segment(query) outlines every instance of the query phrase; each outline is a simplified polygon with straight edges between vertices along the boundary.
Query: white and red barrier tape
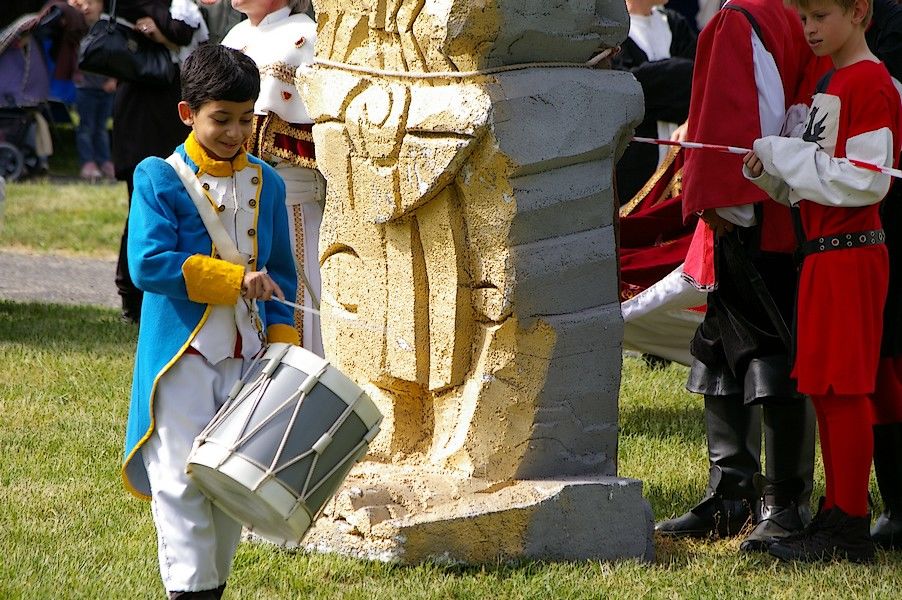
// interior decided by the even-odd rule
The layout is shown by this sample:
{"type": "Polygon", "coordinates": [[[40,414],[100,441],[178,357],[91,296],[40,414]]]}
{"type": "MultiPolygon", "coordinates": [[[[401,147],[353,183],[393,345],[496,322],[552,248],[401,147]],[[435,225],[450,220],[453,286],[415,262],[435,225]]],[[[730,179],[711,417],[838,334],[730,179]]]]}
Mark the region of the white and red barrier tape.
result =
{"type": "MultiPolygon", "coordinates": [[[[689,149],[702,149],[734,154],[744,155],[752,150],[739,147],[684,141],[678,141],[641,137],[633,137],[632,140],[637,142],[661,145],[677,146],[689,149]]],[[[887,167],[851,158],[845,158],[849,163],[860,168],[884,174],[898,178],[902,178],[902,170],[887,167]]]]}

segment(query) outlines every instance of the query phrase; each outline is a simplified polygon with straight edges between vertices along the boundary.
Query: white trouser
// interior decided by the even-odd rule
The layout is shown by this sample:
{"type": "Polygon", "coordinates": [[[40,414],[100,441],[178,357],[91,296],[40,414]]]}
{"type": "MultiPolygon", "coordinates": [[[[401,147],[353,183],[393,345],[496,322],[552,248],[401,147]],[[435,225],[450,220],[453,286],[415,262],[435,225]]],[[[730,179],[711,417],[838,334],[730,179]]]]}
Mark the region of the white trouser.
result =
{"type": "MultiPolygon", "coordinates": [[[[296,260],[296,266],[299,272],[297,297],[298,303],[308,308],[315,308],[309,290],[305,288],[304,278],[299,275],[302,270],[317,299],[321,297],[321,282],[318,245],[320,228],[323,216],[322,202],[323,186],[321,177],[315,169],[299,167],[283,161],[276,164],[277,172],[285,182],[286,190],[286,206],[288,214],[291,244],[296,260]],[[298,247],[299,239],[304,243],[298,247]]],[[[319,356],[324,356],[319,316],[309,312],[304,312],[299,318],[301,322],[301,346],[319,356]]]]}
{"type": "Polygon", "coordinates": [[[151,507],[158,537],[158,552],[161,576],[167,591],[198,591],[216,588],[226,582],[241,533],[241,525],[213,505],[190,480],[185,471],[186,462],[195,438],[211,420],[225,401],[232,386],[240,378],[243,360],[228,358],[214,366],[201,356],[189,354],[182,356],[159,381],[154,404],[155,429],[141,451],[152,491],[151,507]]]}

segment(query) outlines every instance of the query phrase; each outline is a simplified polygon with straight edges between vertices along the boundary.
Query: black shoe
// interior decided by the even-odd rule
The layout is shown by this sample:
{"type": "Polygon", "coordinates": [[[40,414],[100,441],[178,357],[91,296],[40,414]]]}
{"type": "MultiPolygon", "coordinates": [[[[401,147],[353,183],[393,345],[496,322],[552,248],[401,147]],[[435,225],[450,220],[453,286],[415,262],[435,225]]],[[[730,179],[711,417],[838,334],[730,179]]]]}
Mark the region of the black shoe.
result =
{"type": "Polygon", "coordinates": [[[168,596],[169,600],[221,600],[226,585],[224,584],[212,590],[194,591],[179,591],[169,592],[168,596]]]}
{"type": "Polygon", "coordinates": [[[140,321],[143,299],[143,295],[140,291],[135,290],[136,293],[123,293],[120,289],[121,308],[121,318],[123,322],[138,325],[140,321]]]}
{"type": "Polygon", "coordinates": [[[782,542],[791,542],[808,536],[820,527],[826,515],[830,511],[823,508],[826,500],[825,497],[821,496],[818,501],[818,506],[817,511],[809,523],[801,530],[790,534],[778,541],[782,542]]]}
{"type": "Polygon", "coordinates": [[[748,537],[740,545],[740,552],[765,552],[772,543],[803,530],[805,525],[799,511],[797,499],[804,489],[804,483],[800,478],[782,482],[772,482],[759,473],[754,476],[754,483],[762,498],[756,526],[748,537]]]}
{"type": "Polygon", "coordinates": [[[707,538],[711,537],[724,538],[737,535],[749,522],[752,514],[750,501],[743,499],[726,499],[718,494],[714,494],[705,499],[682,516],[660,522],[655,527],[655,531],[661,534],[674,537],[707,538]]]}
{"type": "Polygon", "coordinates": [[[875,554],[875,546],[869,534],[870,517],[852,517],[837,507],[828,510],[819,512],[820,517],[814,527],[809,526],[803,534],[782,539],[770,545],[768,552],[782,560],[808,562],[840,560],[846,560],[857,563],[865,563],[873,561],[875,554]]]}
{"type": "Polygon", "coordinates": [[[902,515],[888,510],[879,515],[870,531],[871,538],[876,545],[884,549],[891,550],[895,550],[902,549],[902,515]]]}
{"type": "Polygon", "coordinates": [[[650,354],[643,354],[642,357],[644,362],[649,369],[656,370],[661,370],[665,369],[670,365],[672,361],[656,355],[650,354]]]}

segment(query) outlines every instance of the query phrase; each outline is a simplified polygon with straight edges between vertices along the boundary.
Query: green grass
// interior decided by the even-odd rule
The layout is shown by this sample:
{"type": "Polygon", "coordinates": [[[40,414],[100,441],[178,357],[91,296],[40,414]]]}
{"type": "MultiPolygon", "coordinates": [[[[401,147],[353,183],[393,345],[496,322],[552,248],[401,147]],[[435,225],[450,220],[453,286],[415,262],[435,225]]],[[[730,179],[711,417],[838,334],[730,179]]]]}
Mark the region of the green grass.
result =
{"type": "Polygon", "coordinates": [[[13,248],[45,253],[52,252],[100,257],[116,256],[127,212],[127,192],[125,184],[103,184],[93,185],[78,183],[55,185],[45,182],[7,183],[7,195],[0,233],[0,247],[13,248]]]}
{"type": "MultiPolygon", "coordinates": [[[[148,506],[126,494],[118,477],[136,331],[120,322],[114,310],[0,302],[0,599],[163,598],[156,562],[155,536],[148,506]]],[[[702,542],[657,540],[657,562],[491,565],[480,567],[417,566],[401,567],[331,556],[290,553],[265,545],[241,544],[226,600],[318,598],[382,599],[685,598],[897,598],[902,587],[902,554],[881,552],[875,565],[784,565],[764,556],[740,556],[737,540],[702,542]]],[[[643,480],[645,493],[658,520],[681,513],[699,499],[707,478],[701,400],[683,390],[687,370],[677,365],[651,371],[640,360],[625,359],[621,391],[619,474],[643,480]]],[[[13,246],[34,251],[113,256],[125,211],[125,186],[11,184],[0,248],[13,246]]],[[[815,494],[823,492],[823,473],[818,466],[815,494]]]]}
{"type": "MultiPolygon", "coordinates": [[[[148,506],[124,492],[118,473],[136,330],[120,323],[114,310],[0,302],[0,598],[162,598],[156,563],[155,538],[148,506]]],[[[879,553],[877,564],[865,567],[846,564],[787,566],[763,556],[739,556],[737,540],[708,543],[657,540],[657,561],[652,566],[635,562],[554,564],[532,563],[478,567],[419,566],[402,567],[329,556],[291,553],[267,545],[241,544],[226,599],[345,598],[367,600],[404,598],[521,599],[544,598],[819,598],[826,597],[895,598],[902,587],[902,560],[898,554],[879,553]]],[[[706,476],[700,402],[682,389],[686,369],[674,365],[662,371],[650,371],[640,360],[625,360],[621,408],[620,472],[645,481],[646,494],[658,518],[682,511],[700,495],[706,476]]]]}

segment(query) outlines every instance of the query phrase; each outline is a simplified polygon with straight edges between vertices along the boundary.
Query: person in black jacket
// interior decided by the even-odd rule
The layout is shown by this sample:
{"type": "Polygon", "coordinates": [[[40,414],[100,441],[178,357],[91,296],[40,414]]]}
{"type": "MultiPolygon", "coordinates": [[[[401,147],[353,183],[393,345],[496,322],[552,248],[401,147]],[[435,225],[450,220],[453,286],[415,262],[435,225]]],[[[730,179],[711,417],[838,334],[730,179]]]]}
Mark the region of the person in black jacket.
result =
{"type": "MultiPolygon", "coordinates": [[[[630,71],[640,83],[645,97],[645,117],[634,133],[638,136],[669,139],[674,130],[688,118],[692,73],[696,44],[696,36],[686,19],[677,12],[660,6],[660,0],[626,0],[631,23],[629,36],[614,59],[614,68],[630,71]]],[[[666,148],[633,142],[627,148],[616,167],[616,187],[621,205],[627,203],[646,183],[658,167],[666,148]]]]}
{"type": "MultiPolygon", "coordinates": [[[[114,101],[112,155],[116,178],[127,183],[129,200],[132,194],[134,169],[140,161],[149,156],[165,157],[186,138],[190,131],[180,120],[176,107],[181,98],[180,85],[177,79],[168,87],[154,87],[135,82],[120,82],[114,101]]],[[[173,19],[170,14],[170,0],[117,0],[116,16],[131,22],[146,36],[173,49],[189,45],[196,29],[183,21],[173,19]]],[[[127,244],[128,226],[126,222],[121,242],[116,274],[116,284],[122,303],[122,315],[125,320],[135,323],[139,322],[142,294],[131,280],[127,263],[127,244]]],[[[111,2],[107,0],[106,5],[109,13],[111,2]]]]}
{"type": "MultiPolygon", "coordinates": [[[[877,482],[885,509],[871,528],[871,537],[877,545],[886,548],[902,548],[902,309],[902,194],[902,183],[895,181],[881,208],[881,219],[886,236],[886,245],[889,252],[890,266],[889,290],[884,313],[884,325],[877,388],[873,396],[875,417],[873,461],[877,482]]],[[[874,0],[874,16],[865,37],[870,49],[886,66],[892,76],[902,82],[902,8],[893,0],[874,0]]]]}

